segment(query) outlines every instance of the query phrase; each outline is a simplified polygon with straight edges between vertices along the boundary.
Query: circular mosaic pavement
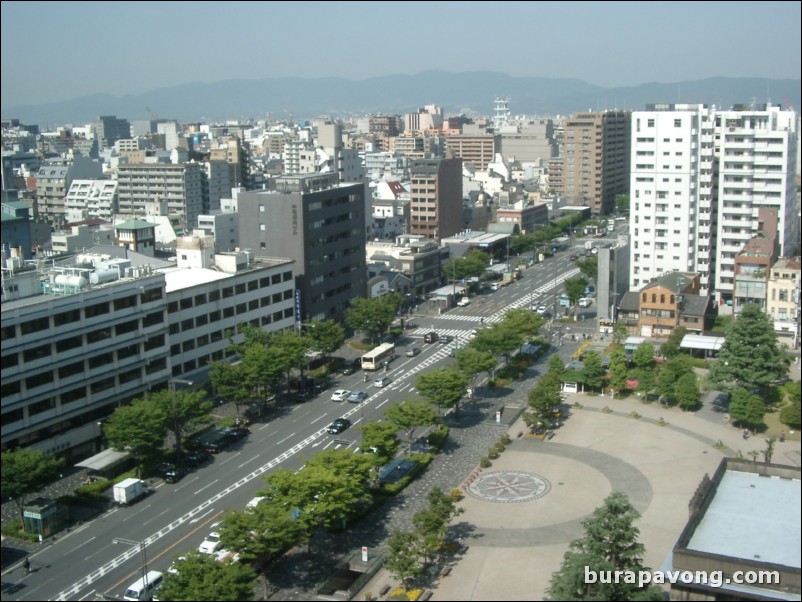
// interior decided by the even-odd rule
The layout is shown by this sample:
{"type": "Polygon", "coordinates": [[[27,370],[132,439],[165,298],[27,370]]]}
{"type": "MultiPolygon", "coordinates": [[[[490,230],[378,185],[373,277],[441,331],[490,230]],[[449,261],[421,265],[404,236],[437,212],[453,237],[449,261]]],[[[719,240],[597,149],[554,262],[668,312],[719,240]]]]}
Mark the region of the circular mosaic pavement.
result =
{"type": "Polygon", "coordinates": [[[496,471],[481,473],[468,488],[468,493],[474,497],[488,502],[512,503],[530,501],[541,497],[550,491],[551,485],[549,481],[541,476],[531,473],[516,471],[496,471]]]}

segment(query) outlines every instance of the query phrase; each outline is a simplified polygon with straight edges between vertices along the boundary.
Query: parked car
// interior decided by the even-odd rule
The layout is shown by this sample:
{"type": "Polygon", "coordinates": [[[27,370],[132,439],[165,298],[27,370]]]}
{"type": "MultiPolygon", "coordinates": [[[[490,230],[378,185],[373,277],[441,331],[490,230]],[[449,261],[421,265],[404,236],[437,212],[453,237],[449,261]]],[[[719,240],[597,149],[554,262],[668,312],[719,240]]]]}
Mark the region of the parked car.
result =
{"type": "Polygon", "coordinates": [[[429,343],[433,343],[439,340],[439,336],[437,332],[433,331],[430,331],[424,335],[424,342],[429,343]]]}
{"type": "Polygon", "coordinates": [[[193,467],[199,466],[204,463],[210,460],[212,456],[206,449],[202,449],[187,452],[184,458],[184,462],[186,466],[193,467]]]}
{"type": "Polygon", "coordinates": [[[417,347],[412,347],[408,349],[407,350],[405,354],[408,357],[414,357],[419,354],[421,353],[421,349],[417,347]]]}
{"type": "Polygon", "coordinates": [[[232,443],[240,440],[246,438],[250,434],[250,430],[246,427],[242,426],[233,427],[226,430],[225,435],[232,443]]]}
{"type": "Polygon", "coordinates": [[[338,434],[348,429],[352,424],[350,420],[345,418],[338,418],[331,423],[327,428],[327,432],[330,434],[338,434]]]}
{"type": "Polygon", "coordinates": [[[368,394],[365,392],[356,390],[358,391],[353,391],[347,396],[346,401],[352,403],[359,403],[368,398],[368,394]]]}
{"type": "Polygon", "coordinates": [[[162,463],[156,466],[156,473],[165,481],[169,483],[174,483],[179,481],[183,475],[183,472],[178,470],[174,464],[168,463],[162,463]]]}
{"type": "Polygon", "coordinates": [[[351,392],[348,390],[341,389],[334,391],[331,397],[331,401],[344,401],[348,396],[351,392]]]}

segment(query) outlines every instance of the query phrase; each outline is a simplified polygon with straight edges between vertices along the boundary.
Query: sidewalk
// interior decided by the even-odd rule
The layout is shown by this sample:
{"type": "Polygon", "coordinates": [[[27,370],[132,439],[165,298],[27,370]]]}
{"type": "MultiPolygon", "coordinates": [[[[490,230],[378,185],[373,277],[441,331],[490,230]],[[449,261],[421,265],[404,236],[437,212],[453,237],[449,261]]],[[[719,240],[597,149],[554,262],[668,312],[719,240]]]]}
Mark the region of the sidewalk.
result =
{"type": "MultiPolygon", "coordinates": [[[[764,448],[764,441],[759,437],[744,441],[739,430],[722,420],[720,424],[698,419],[694,414],[633,400],[569,393],[568,404],[580,403],[584,407],[575,409],[550,442],[516,435],[526,427],[519,421],[508,430],[514,442],[473,482],[460,505],[465,511],[451,528],[462,536],[469,547],[465,555],[454,557],[449,575],[432,579],[433,600],[524,600],[543,599],[553,572],[558,570],[570,542],[584,533],[582,522],[613,490],[624,491],[642,516],[636,525],[640,530],[639,541],[646,546],[645,565],[657,569],[665,562],[688,519],[688,503],[703,476],[714,472],[722,458],[764,448]],[[538,498],[515,502],[484,495],[502,482],[510,483],[510,474],[534,475],[543,481],[547,490],[538,498]],[[726,446],[722,449],[714,447],[719,440],[726,446]],[[600,411],[607,406],[612,413],[600,411]]],[[[800,465],[800,441],[778,442],[773,462],[800,465]]],[[[383,568],[355,598],[369,591],[376,595],[386,585],[394,585],[398,582],[383,568]]],[[[462,476],[470,478],[471,470],[462,476]]]]}

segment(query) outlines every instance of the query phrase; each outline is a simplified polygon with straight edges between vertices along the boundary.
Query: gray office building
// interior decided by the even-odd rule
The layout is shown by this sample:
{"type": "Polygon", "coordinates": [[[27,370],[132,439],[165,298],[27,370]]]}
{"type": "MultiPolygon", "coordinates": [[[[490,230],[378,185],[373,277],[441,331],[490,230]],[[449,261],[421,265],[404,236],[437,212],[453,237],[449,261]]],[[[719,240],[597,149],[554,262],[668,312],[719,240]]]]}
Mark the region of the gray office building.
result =
{"type": "Polygon", "coordinates": [[[336,173],[286,175],[276,179],[276,190],[243,192],[238,195],[239,229],[240,244],[243,248],[250,249],[258,256],[291,258],[295,261],[299,316],[301,321],[332,319],[341,321],[352,297],[365,297],[366,286],[365,231],[365,209],[364,186],[360,184],[340,184],[336,173]]]}

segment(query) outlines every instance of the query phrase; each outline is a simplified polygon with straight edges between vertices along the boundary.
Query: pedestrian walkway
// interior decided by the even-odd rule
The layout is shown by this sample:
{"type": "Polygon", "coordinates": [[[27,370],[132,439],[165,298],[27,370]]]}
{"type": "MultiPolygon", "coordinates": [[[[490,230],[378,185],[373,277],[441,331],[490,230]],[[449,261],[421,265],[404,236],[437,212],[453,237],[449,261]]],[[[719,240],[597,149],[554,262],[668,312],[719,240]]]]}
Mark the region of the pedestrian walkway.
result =
{"type": "MultiPolygon", "coordinates": [[[[569,543],[583,534],[582,523],[611,491],[623,491],[642,515],[636,526],[640,529],[640,540],[646,547],[645,564],[656,569],[663,565],[688,518],[688,504],[704,474],[713,474],[723,457],[744,455],[762,446],[763,440],[743,440],[739,431],[724,421],[713,423],[677,409],[642,403],[635,398],[621,399],[570,393],[567,400],[572,414],[550,442],[518,435],[526,430],[521,420],[508,430],[513,441],[490,468],[477,472],[476,468],[463,473],[466,496],[460,504],[466,511],[455,520],[452,530],[466,541],[468,551],[451,562],[449,575],[431,579],[432,600],[522,600],[543,599],[553,572],[558,570],[569,543]]],[[[778,442],[774,461],[799,465],[800,441],[778,442]]],[[[397,583],[384,569],[362,590],[377,593],[384,585],[397,583]]]]}

